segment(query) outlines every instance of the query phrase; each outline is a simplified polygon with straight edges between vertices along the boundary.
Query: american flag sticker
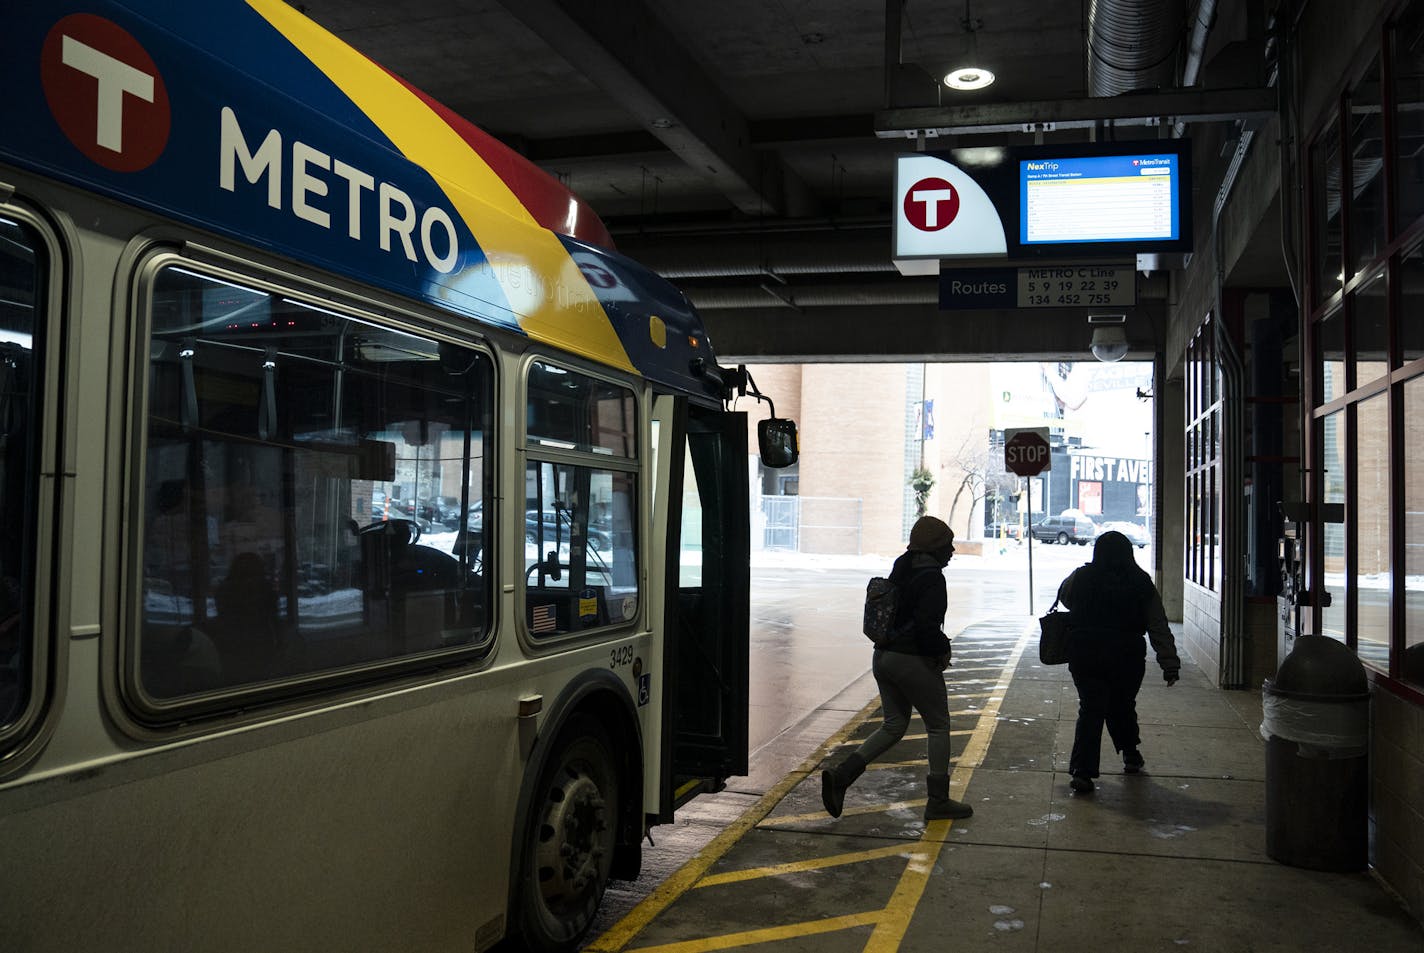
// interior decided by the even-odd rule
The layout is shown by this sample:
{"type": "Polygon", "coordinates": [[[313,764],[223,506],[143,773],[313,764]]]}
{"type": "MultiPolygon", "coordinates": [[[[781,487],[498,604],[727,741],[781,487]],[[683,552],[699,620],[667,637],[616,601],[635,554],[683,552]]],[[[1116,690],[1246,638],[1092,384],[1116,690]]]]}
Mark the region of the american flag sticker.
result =
{"type": "Polygon", "coordinates": [[[557,627],[555,607],[550,604],[532,606],[530,630],[535,633],[555,632],[557,627]]]}

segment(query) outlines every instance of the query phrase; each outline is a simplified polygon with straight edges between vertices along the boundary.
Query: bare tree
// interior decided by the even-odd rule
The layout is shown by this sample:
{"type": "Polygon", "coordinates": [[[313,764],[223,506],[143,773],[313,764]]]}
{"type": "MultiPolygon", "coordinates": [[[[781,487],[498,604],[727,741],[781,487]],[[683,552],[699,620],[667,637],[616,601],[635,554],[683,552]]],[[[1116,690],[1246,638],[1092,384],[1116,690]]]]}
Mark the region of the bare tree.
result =
{"type": "Polygon", "coordinates": [[[1010,496],[1017,487],[1017,478],[1005,471],[1003,456],[990,450],[987,430],[972,426],[966,433],[964,440],[953,458],[954,465],[960,472],[961,476],[950,502],[949,517],[952,526],[956,508],[967,494],[970,516],[979,502],[997,490],[1002,498],[1010,496]]]}

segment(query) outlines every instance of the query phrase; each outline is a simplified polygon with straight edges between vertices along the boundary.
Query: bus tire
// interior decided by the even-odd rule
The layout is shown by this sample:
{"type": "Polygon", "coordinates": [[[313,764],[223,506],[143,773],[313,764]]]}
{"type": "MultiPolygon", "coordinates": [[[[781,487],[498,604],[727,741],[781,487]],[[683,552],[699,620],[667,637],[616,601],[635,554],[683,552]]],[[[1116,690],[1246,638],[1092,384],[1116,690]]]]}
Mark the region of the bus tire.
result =
{"type": "Polygon", "coordinates": [[[518,928],[527,949],[541,953],[564,953],[574,950],[594,920],[609,880],[614,857],[620,792],[612,745],[604,728],[588,714],[577,714],[569,720],[540,772],[522,845],[522,873],[518,887],[518,928]]]}

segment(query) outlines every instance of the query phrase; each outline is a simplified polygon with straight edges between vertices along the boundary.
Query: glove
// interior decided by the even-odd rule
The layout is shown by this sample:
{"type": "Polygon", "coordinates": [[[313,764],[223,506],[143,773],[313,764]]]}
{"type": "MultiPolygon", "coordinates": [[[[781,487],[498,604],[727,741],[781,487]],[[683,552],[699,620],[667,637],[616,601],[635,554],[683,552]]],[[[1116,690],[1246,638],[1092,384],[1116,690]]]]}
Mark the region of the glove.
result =
{"type": "Polygon", "coordinates": [[[1179,679],[1179,670],[1173,669],[1171,670],[1165,670],[1163,673],[1163,677],[1167,685],[1170,687],[1176,684],[1179,679]]]}

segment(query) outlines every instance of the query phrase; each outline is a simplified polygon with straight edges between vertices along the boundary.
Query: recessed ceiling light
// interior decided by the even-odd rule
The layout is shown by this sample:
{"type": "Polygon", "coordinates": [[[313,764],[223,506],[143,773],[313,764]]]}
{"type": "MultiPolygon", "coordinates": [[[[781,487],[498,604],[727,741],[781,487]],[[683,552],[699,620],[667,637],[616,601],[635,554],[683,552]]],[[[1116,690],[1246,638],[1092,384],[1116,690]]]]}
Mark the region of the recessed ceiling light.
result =
{"type": "Polygon", "coordinates": [[[943,82],[951,88],[961,90],[975,90],[984,88],[992,84],[995,80],[994,74],[986,69],[974,67],[963,67],[951,71],[945,75],[943,82]]]}

